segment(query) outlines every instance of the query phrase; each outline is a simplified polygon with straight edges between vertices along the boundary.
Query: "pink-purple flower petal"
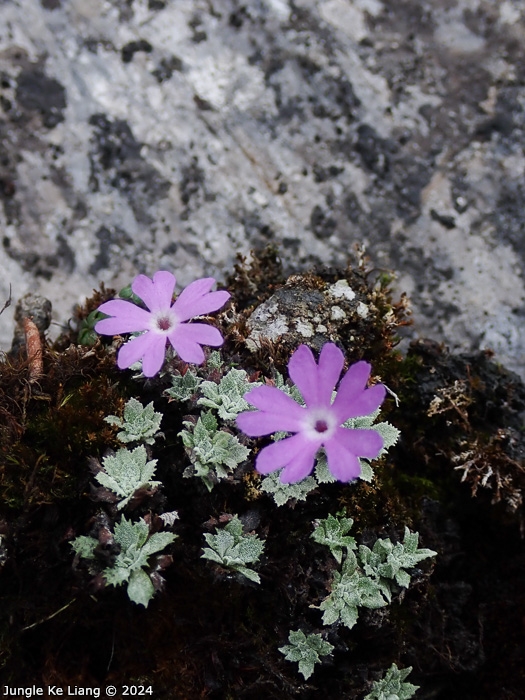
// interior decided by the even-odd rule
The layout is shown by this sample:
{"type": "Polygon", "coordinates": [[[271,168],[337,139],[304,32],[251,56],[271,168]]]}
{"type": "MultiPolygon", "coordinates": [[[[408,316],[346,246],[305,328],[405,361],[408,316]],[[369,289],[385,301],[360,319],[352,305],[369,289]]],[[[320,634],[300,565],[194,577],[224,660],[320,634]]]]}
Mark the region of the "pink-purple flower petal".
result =
{"type": "Polygon", "coordinates": [[[298,388],[305,402],[309,406],[318,406],[318,368],[311,350],[307,345],[300,345],[291,356],[288,365],[288,369],[289,375],[293,382],[298,388]]]}
{"type": "Polygon", "coordinates": [[[197,323],[186,324],[182,323],[169,333],[168,338],[178,354],[185,362],[201,364],[205,358],[200,344],[204,344],[216,347],[222,345],[223,341],[223,337],[218,329],[207,324],[197,323]]]}
{"type": "Polygon", "coordinates": [[[339,444],[348,451],[356,455],[367,458],[372,459],[376,458],[383,447],[383,439],[377,431],[372,429],[363,429],[359,428],[353,429],[349,428],[339,427],[330,442],[335,442],[339,444]]]}
{"type": "Polygon", "coordinates": [[[237,418],[237,425],[245,434],[253,437],[267,435],[278,431],[295,432],[299,429],[299,424],[296,418],[290,415],[272,413],[261,411],[250,411],[240,414],[237,418]]]}
{"type": "Polygon", "coordinates": [[[230,294],[225,291],[210,292],[211,287],[215,282],[215,278],[203,278],[193,282],[182,291],[174,303],[173,309],[180,321],[185,321],[196,316],[208,314],[217,310],[223,306],[230,299],[230,294]]]}
{"type": "Polygon", "coordinates": [[[364,361],[359,361],[350,367],[341,380],[339,386],[336,400],[343,401],[347,403],[355,400],[365,388],[371,372],[371,365],[364,361]]]}
{"type": "Polygon", "coordinates": [[[221,346],[224,340],[219,330],[215,327],[205,323],[182,323],[167,335],[176,349],[182,338],[186,342],[198,343],[215,347],[221,346]]]}
{"type": "Polygon", "coordinates": [[[324,446],[327,458],[328,468],[332,475],[338,480],[343,482],[347,482],[359,477],[361,470],[361,466],[358,457],[353,453],[347,450],[343,444],[336,440],[332,440],[324,446]]]}
{"type": "Polygon", "coordinates": [[[117,363],[120,369],[126,369],[136,362],[143,359],[147,355],[152,352],[157,357],[158,347],[165,348],[166,337],[161,335],[156,335],[152,333],[146,333],[130,340],[121,347],[118,353],[117,363]]]}
{"type": "Polygon", "coordinates": [[[345,400],[343,396],[340,401],[336,401],[339,397],[339,391],[334,402],[333,408],[336,413],[338,420],[342,423],[349,419],[368,415],[372,413],[380,406],[384,399],[386,394],[386,390],[383,384],[377,384],[367,389],[365,389],[351,401],[345,400]]]}
{"type": "Polygon", "coordinates": [[[257,408],[263,411],[272,412],[279,415],[291,415],[298,421],[304,420],[304,413],[305,409],[298,404],[294,399],[279,389],[275,387],[264,385],[253,389],[244,395],[244,399],[257,408]]]}
{"type": "Polygon", "coordinates": [[[307,442],[302,435],[299,433],[295,435],[273,443],[263,448],[257,456],[255,465],[257,470],[262,474],[266,474],[286,466],[297,454],[305,449],[307,442]]]}
{"type": "Polygon", "coordinates": [[[302,480],[310,475],[314,468],[317,446],[309,443],[291,459],[286,465],[280,475],[281,482],[286,484],[295,483],[302,480]]]}
{"type": "Polygon", "coordinates": [[[320,354],[319,359],[317,375],[318,389],[318,400],[320,405],[327,406],[331,404],[332,393],[338,381],[344,365],[344,356],[342,351],[333,343],[326,343],[323,347],[320,354]]]}
{"type": "Polygon", "coordinates": [[[160,370],[164,362],[166,351],[166,337],[162,335],[153,336],[146,354],[144,354],[142,364],[142,372],[147,377],[154,377],[160,370]]]}
{"type": "Polygon", "coordinates": [[[112,317],[98,321],[95,325],[95,329],[97,333],[112,335],[141,331],[147,329],[149,325],[151,317],[150,313],[130,302],[123,300],[115,299],[104,303],[97,309],[103,313],[107,314],[112,317]]]}
{"type": "Polygon", "coordinates": [[[167,271],[157,271],[151,279],[144,275],[138,275],[132,283],[132,290],[145,304],[152,312],[162,311],[170,308],[176,281],[175,275],[167,271]]]}

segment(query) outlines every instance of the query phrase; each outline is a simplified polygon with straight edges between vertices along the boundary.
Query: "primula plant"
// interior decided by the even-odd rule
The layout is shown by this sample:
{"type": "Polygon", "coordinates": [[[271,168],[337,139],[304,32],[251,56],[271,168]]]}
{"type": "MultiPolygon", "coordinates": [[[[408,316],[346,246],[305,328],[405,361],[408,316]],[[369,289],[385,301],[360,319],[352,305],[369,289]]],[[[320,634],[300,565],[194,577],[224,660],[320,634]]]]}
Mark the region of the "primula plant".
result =
{"type": "Polygon", "coordinates": [[[200,477],[210,492],[218,480],[225,478],[240,463],[248,457],[249,449],[240,443],[236,436],[225,430],[219,429],[218,422],[212,412],[208,411],[202,414],[196,421],[182,421],[187,428],[179,433],[192,464],[184,471],[184,476],[188,477],[195,476],[200,477]]]}
{"type": "Polygon", "coordinates": [[[352,518],[345,518],[340,514],[335,517],[331,515],[326,519],[319,521],[311,536],[315,541],[328,547],[338,563],[342,565],[341,570],[334,572],[330,588],[330,595],[318,606],[324,611],[322,624],[329,625],[339,621],[351,630],[358,620],[359,607],[374,609],[384,607],[392,601],[393,594],[397,592],[396,586],[408,588],[411,578],[410,570],[414,569],[419,562],[436,555],[431,549],[418,549],[418,533],[412,533],[405,527],[404,542],[393,544],[388,538],[378,539],[371,550],[363,545],[357,547],[355,539],[347,534],[353,523],[352,518]],[[357,548],[357,557],[354,552],[357,548]]]}
{"type": "Polygon", "coordinates": [[[260,575],[247,565],[256,563],[264,550],[264,543],[254,534],[244,534],[243,525],[236,515],[230,522],[223,528],[218,530],[216,534],[205,533],[204,537],[209,547],[204,549],[203,557],[241,574],[255,583],[260,583],[260,575]]]}
{"type": "MultiPolygon", "coordinates": [[[[359,555],[364,573],[379,580],[386,580],[394,581],[401,587],[408,588],[411,579],[410,570],[415,568],[424,559],[435,556],[437,552],[424,548],[418,549],[419,533],[411,533],[405,526],[404,541],[394,544],[388,539],[378,539],[371,550],[363,545],[359,545],[359,555]]],[[[389,586],[385,586],[386,598],[391,600],[391,592],[389,586]]]]}
{"type": "Polygon", "coordinates": [[[102,486],[116,494],[119,498],[117,506],[119,510],[125,507],[139,489],[154,489],[162,482],[151,480],[155,473],[156,459],[148,461],[146,449],[141,445],[132,450],[120,449],[115,455],[103,457],[103,469],[96,473],[95,478],[102,486]]]}
{"type": "Polygon", "coordinates": [[[241,413],[249,408],[247,401],[243,397],[249,387],[252,390],[263,385],[259,382],[248,382],[247,371],[231,368],[222,378],[218,384],[211,381],[204,381],[200,384],[199,389],[203,396],[198,400],[198,404],[210,408],[215,409],[222,420],[233,420],[241,413]]]}
{"type": "Polygon", "coordinates": [[[372,691],[365,696],[364,700],[410,700],[415,694],[419,687],[405,681],[412,670],[412,666],[400,670],[394,662],[382,679],[373,683],[372,691]]]}
{"type": "Polygon", "coordinates": [[[332,581],[330,595],[321,603],[320,609],[324,611],[322,620],[324,625],[331,625],[337,622],[341,623],[349,629],[353,628],[357,621],[359,613],[358,608],[362,607],[370,609],[377,609],[387,605],[387,601],[383,595],[381,586],[375,579],[364,576],[358,565],[357,558],[353,552],[349,551],[344,561],[340,572],[335,570],[332,581]]]}
{"type": "Polygon", "coordinates": [[[330,643],[324,640],[320,634],[311,634],[307,635],[301,630],[290,631],[289,638],[289,644],[279,648],[279,651],[285,655],[286,660],[298,663],[299,671],[306,680],[313,674],[315,665],[321,662],[321,657],[331,654],[334,648],[330,643]]]}
{"type": "Polygon", "coordinates": [[[118,365],[122,370],[142,359],[142,371],[146,377],[152,377],[159,372],[164,361],[167,341],[184,361],[199,364],[205,360],[201,345],[221,346],[224,340],[218,329],[204,323],[187,323],[192,319],[218,310],[228,301],[230,294],[225,291],[209,292],[215,280],[211,278],[204,278],[193,282],[181,292],[176,301],[172,301],[176,280],[174,275],[166,271],[158,271],[151,279],[142,274],[136,277],[131,286],[133,292],[145,305],[146,309],[126,300],[116,299],[103,303],[98,310],[110,317],[96,323],[95,329],[99,334],[114,335],[125,333],[140,333],[119,349],[118,365]]]}
{"type": "Polygon", "coordinates": [[[341,481],[349,481],[358,477],[361,472],[359,457],[376,458],[383,447],[383,440],[377,431],[367,428],[346,428],[342,425],[350,419],[370,414],[377,409],[384,399],[386,391],[383,385],[379,384],[366,388],[371,369],[370,365],[363,361],[354,364],[341,379],[336,397],[332,404],[332,393],[343,369],[344,359],[342,351],[333,342],[323,345],[317,365],[311,350],[305,345],[301,345],[290,358],[288,369],[290,377],[300,391],[306,406],[302,406],[276,387],[264,386],[252,389],[244,398],[258,410],[242,413],[237,418],[238,428],[252,437],[268,435],[278,431],[287,431],[295,434],[262,449],[257,457],[255,466],[260,473],[266,474],[283,467],[280,477],[283,483],[299,482],[312,472],[317,452],[322,446],[326,453],[329,470],[335,478],[341,481]]]}
{"type": "Polygon", "coordinates": [[[111,425],[114,425],[122,429],[117,433],[117,437],[122,443],[143,442],[152,446],[158,434],[162,417],[161,413],[155,412],[152,401],[145,408],[136,398],[131,398],[126,404],[124,408],[123,419],[116,416],[108,416],[104,420],[111,425]]]}
{"type": "MultiPolygon", "coordinates": [[[[120,521],[114,525],[114,541],[120,550],[113,564],[103,570],[103,577],[108,585],[119,586],[126,583],[128,597],[133,602],[147,607],[155,592],[155,588],[150,575],[146,570],[151,556],[160,552],[175,540],[176,535],[167,532],[150,534],[150,530],[143,518],[134,523],[127,520],[123,515],[120,521]]],[[[99,540],[92,537],[80,536],[71,543],[74,550],[79,557],[90,560],[95,560],[99,540]]]]}

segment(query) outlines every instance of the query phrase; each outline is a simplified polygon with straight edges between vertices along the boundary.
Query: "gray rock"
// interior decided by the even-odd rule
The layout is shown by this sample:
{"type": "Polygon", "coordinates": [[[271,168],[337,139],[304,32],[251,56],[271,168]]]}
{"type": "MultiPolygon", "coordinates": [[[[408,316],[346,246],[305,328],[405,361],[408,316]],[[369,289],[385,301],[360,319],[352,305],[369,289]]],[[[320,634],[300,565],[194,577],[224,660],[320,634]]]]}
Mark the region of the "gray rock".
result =
{"type": "MultiPolygon", "coordinates": [[[[77,304],[101,281],[123,287],[139,272],[150,274],[160,268],[174,270],[181,288],[201,274],[223,279],[236,254],[271,241],[280,243],[290,271],[313,263],[344,264],[355,243],[365,245],[376,267],[397,269],[399,291],[407,291],[413,301],[416,334],[429,335],[463,351],[492,346],[500,360],[524,376],[525,317],[523,210],[525,200],[523,143],[525,90],[519,77],[524,60],[524,0],[458,0],[454,3],[433,0],[267,0],[241,3],[234,0],[89,0],[0,0],[0,306],[12,287],[14,300],[31,291],[53,300],[56,336],[77,304]]],[[[8,348],[13,332],[12,307],[0,316],[0,347],[8,348]]]]}

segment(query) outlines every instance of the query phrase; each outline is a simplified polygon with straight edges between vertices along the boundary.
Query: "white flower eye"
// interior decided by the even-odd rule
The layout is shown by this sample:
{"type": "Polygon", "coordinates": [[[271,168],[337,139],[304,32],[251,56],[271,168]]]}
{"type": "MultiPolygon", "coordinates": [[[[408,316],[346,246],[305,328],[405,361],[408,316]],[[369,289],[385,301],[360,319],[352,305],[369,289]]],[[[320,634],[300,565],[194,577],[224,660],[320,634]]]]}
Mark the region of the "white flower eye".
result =
{"type": "Polygon", "coordinates": [[[331,437],[336,427],[336,419],[329,408],[306,409],[304,429],[306,435],[311,439],[324,441],[331,437]]]}

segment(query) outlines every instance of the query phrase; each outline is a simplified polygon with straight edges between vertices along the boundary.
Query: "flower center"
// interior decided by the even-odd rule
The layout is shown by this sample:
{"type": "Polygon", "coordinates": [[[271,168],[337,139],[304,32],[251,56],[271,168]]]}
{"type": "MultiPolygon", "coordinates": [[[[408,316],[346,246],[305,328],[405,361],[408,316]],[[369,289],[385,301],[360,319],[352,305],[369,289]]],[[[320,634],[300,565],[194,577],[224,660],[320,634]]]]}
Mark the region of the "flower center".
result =
{"type": "Polygon", "coordinates": [[[164,331],[168,331],[172,326],[172,321],[170,318],[166,317],[162,317],[157,319],[157,325],[160,330],[164,331]]]}
{"type": "Polygon", "coordinates": [[[152,315],[151,324],[150,328],[156,333],[163,335],[167,335],[174,330],[177,325],[177,317],[168,309],[166,310],[162,310],[152,315]]]}
{"type": "Polygon", "coordinates": [[[335,417],[332,413],[330,407],[319,407],[321,408],[306,409],[305,413],[304,432],[305,436],[319,444],[323,444],[332,438],[334,433],[337,428],[337,421],[335,417]]]}

